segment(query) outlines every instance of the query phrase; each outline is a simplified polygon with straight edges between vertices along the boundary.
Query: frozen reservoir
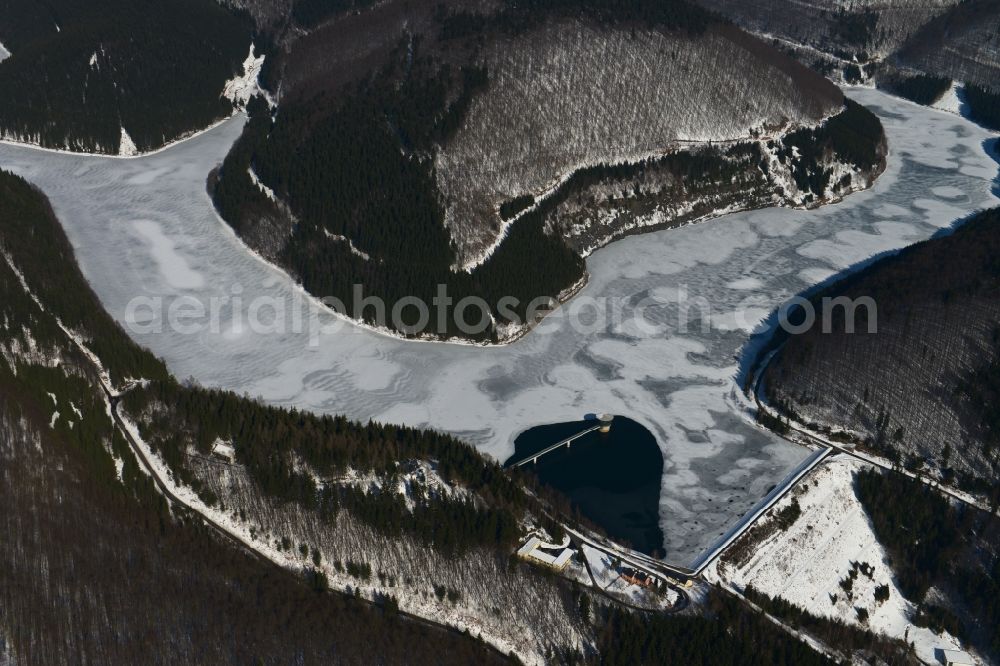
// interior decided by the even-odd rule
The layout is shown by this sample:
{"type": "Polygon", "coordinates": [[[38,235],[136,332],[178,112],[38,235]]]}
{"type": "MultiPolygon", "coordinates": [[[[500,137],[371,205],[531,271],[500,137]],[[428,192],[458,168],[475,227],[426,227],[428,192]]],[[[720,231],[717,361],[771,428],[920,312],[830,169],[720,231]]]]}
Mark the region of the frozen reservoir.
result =
{"type": "MultiPolygon", "coordinates": [[[[185,333],[168,327],[131,333],[136,340],[164,358],[175,375],[286,406],[435,428],[455,433],[502,462],[513,454],[516,434],[536,425],[580,420],[589,411],[630,416],[654,434],[664,457],[659,513],[667,560],[688,563],[809,453],[755,427],[743,413],[735,380],[740,354],[763,318],[788,298],[858,262],[926,238],[973,211],[997,203],[993,191],[997,167],[985,148],[993,135],[954,114],[917,106],[872,90],[850,89],[847,93],[879,114],[889,134],[889,167],[871,190],[854,194],[841,203],[810,211],[777,209],[732,214],[697,225],[627,238],[595,253],[587,260],[591,278],[579,302],[603,299],[613,316],[597,326],[570,326],[573,303],[511,346],[491,348],[397,340],[347,323],[318,333],[334,316],[315,310],[296,331],[264,333],[224,326],[185,333]],[[634,322],[637,307],[656,328],[654,333],[634,322]],[[679,324],[679,298],[689,304],[687,327],[679,324]]],[[[230,302],[235,295],[247,303],[263,297],[286,305],[305,298],[287,275],[252,255],[216,215],[205,190],[206,178],[240,133],[240,116],[158,153],[131,160],[73,155],[0,144],[0,167],[25,175],[48,195],[75,248],[81,268],[108,310],[123,324],[149,325],[141,316],[125,321],[134,298],[230,302]]]]}

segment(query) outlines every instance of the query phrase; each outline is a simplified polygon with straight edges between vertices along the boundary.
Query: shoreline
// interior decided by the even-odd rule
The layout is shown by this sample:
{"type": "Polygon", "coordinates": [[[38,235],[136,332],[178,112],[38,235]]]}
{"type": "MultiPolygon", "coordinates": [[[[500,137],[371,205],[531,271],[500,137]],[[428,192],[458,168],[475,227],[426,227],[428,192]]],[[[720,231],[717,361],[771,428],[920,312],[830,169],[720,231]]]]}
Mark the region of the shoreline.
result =
{"type": "MultiPolygon", "coordinates": [[[[323,311],[334,316],[339,320],[369,332],[398,341],[475,347],[496,348],[512,345],[526,336],[547,318],[576,297],[590,283],[590,275],[586,267],[581,278],[554,297],[555,306],[535,322],[519,325],[514,333],[497,341],[478,341],[461,337],[444,338],[432,335],[407,336],[389,328],[376,326],[337,311],[322,303],[318,297],[305,289],[301,282],[282,266],[271,261],[249,246],[245,241],[219,213],[210,194],[206,190],[205,194],[217,220],[236,240],[244,250],[273,270],[278,271],[293,283],[297,292],[323,311]]],[[[848,196],[871,189],[884,173],[888,163],[889,147],[887,138],[884,134],[879,147],[881,152],[879,164],[863,185],[855,186],[835,196],[805,204],[796,204],[789,202],[759,206],[726,206],[684,221],[675,220],[627,229],[609,235],[593,246],[579,253],[584,261],[599,250],[625,238],[666,229],[680,228],[703,223],[735,213],[774,208],[784,208],[792,210],[810,210],[843,202],[848,196]]]]}
{"type": "MultiPolygon", "coordinates": [[[[479,341],[459,336],[447,338],[431,334],[408,336],[387,327],[375,326],[328,307],[316,296],[304,288],[300,281],[282,266],[269,260],[250,247],[218,213],[211,195],[206,193],[216,218],[236,239],[245,251],[291,280],[297,291],[319,309],[333,315],[338,319],[369,332],[399,341],[482,347],[503,347],[518,342],[552,314],[568,303],[589,284],[590,277],[586,267],[581,278],[554,297],[555,306],[534,322],[518,324],[512,333],[495,341],[479,341]]],[[[585,260],[595,252],[623,238],[670,228],[679,228],[720,218],[732,213],[771,208],[809,209],[839,203],[849,195],[871,188],[885,170],[887,150],[879,167],[862,187],[854,187],[835,197],[802,205],[786,202],[760,206],[731,205],[712,210],[694,218],[682,221],[673,220],[636,227],[609,234],[597,243],[581,252],[580,256],[585,260]]],[[[154,150],[130,155],[119,155],[50,148],[33,143],[2,138],[0,144],[57,154],[86,157],[129,160],[154,156],[215,129],[245,113],[236,108],[233,113],[203,128],[181,136],[154,150]]],[[[557,179],[543,197],[551,196],[576,172],[572,171],[557,179]]],[[[740,137],[711,143],[722,144],[743,141],[750,137],[740,137]]],[[[523,215],[523,211],[504,226],[506,230],[523,215]]],[[[835,114],[830,114],[821,119],[820,125],[835,114]]],[[[675,149],[687,142],[676,140],[675,149]]],[[[795,127],[783,127],[784,132],[793,131],[795,127]]],[[[501,243],[506,234],[501,234],[497,240],[501,243]]],[[[540,205],[537,200],[529,210],[540,205]]],[[[465,265],[458,270],[469,270],[465,265]]]]}
{"type": "MultiPolygon", "coordinates": [[[[515,333],[496,342],[488,341],[477,341],[462,337],[444,338],[432,335],[407,336],[387,327],[379,327],[339,312],[322,303],[317,296],[305,289],[301,282],[282,266],[271,261],[249,246],[219,214],[209,195],[209,201],[217,220],[250,255],[270,268],[281,273],[293,283],[297,292],[323,311],[350,325],[396,341],[489,348],[498,348],[512,345],[526,336],[551,315],[575,298],[590,282],[590,273],[585,269],[581,279],[567,287],[555,297],[556,305],[544,315],[533,323],[520,325],[515,333]]],[[[762,206],[746,206],[722,208],[679,223],[673,221],[625,230],[586,250],[581,256],[585,260],[596,252],[618,241],[630,237],[670,229],[677,229],[704,223],[736,213],[774,208],[784,208],[792,210],[809,210],[839,203],[850,195],[869,190],[884,173],[887,162],[888,147],[886,153],[870,181],[861,187],[854,187],[838,196],[808,205],[791,205],[781,204],[762,206]]]]}
{"type": "Polygon", "coordinates": [[[33,142],[7,138],[0,133],[0,144],[21,148],[62,155],[78,157],[129,160],[139,159],[154,156],[211,131],[232,120],[237,117],[245,114],[242,110],[236,109],[232,114],[214,121],[209,125],[182,135],[155,149],[147,152],[139,152],[129,155],[124,155],[108,153],[100,153],[47,147],[33,142]]]}

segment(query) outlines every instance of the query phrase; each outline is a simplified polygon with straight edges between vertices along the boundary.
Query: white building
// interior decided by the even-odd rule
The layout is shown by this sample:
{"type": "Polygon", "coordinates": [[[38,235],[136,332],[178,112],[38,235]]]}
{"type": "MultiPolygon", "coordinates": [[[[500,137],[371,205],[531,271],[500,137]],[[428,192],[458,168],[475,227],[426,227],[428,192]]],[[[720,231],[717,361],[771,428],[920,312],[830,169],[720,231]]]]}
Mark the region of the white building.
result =
{"type": "Polygon", "coordinates": [[[550,552],[550,550],[543,549],[541,540],[536,536],[532,536],[517,552],[518,556],[529,561],[535,561],[558,571],[560,571],[564,569],[575,552],[572,548],[563,548],[550,552]]]}
{"type": "Polygon", "coordinates": [[[218,458],[230,463],[235,463],[235,449],[231,443],[225,442],[220,439],[218,439],[213,443],[212,454],[218,458]]]}

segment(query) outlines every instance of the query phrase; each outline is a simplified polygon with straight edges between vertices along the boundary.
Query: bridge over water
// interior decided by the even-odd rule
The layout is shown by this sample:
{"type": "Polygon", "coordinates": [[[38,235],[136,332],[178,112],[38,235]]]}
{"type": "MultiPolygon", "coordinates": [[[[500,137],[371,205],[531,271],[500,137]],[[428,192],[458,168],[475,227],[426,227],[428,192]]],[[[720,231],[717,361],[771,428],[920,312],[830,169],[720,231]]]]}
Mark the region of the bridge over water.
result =
{"type": "Polygon", "coordinates": [[[586,435],[599,430],[603,433],[609,432],[614,418],[613,414],[597,414],[596,425],[593,426],[564,439],[530,455],[519,461],[510,465],[512,467],[520,467],[530,463],[537,464],[538,460],[548,454],[564,446],[568,448],[571,446],[572,442],[586,435]]]}

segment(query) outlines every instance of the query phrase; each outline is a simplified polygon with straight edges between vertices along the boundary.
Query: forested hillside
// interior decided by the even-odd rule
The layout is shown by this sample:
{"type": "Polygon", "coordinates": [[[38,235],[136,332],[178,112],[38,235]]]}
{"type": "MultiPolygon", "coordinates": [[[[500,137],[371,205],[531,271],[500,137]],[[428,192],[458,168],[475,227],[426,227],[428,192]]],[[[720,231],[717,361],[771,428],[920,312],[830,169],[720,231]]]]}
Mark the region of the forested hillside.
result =
{"type": "Polygon", "coordinates": [[[1000,518],[963,506],[957,508],[924,484],[898,475],[865,470],[857,475],[855,482],[858,495],[871,519],[876,534],[891,556],[893,568],[904,595],[918,605],[917,624],[939,631],[945,630],[994,658],[1000,658],[1000,548],[1000,518]]]}
{"type": "Polygon", "coordinates": [[[1000,418],[998,414],[1000,343],[1000,210],[995,209],[975,215],[951,234],[923,242],[877,262],[812,296],[820,318],[806,333],[779,338],[784,342],[763,374],[764,388],[770,402],[803,420],[853,431],[864,445],[911,468],[926,468],[946,482],[996,494],[1000,488],[1000,418]],[[877,333],[868,332],[869,311],[864,307],[857,308],[853,333],[846,333],[845,308],[837,307],[824,314],[820,299],[843,296],[850,298],[871,297],[877,305],[877,333]]]}
{"type": "Polygon", "coordinates": [[[78,438],[104,471],[103,485],[143,481],[146,494],[155,493],[120,432],[113,428],[93,363],[72,344],[62,327],[72,331],[109,371],[109,380],[126,389],[121,410],[149,442],[148,454],[183,494],[287,567],[322,589],[346,590],[370,601],[463,626],[479,626],[479,632],[523,656],[567,646],[584,646],[588,633],[571,610],[569,584],[542,575],[527,566],[507,563],[526,519],[551,525],[522,485],[469,446],[445,435],[267,408],[238,396],[179,385],[149,353],[135,347],[102,309],[75,265],[71,248],[43,197],[18,177],[0,172],[0,235],[9,295],[0,352],[9,381],[31,385],[42,424],[50,423],[45,403],[53,393],[52,427],[78,438]],[[225,440],[236,448],[236,466],[211,456],[213,444],[225,440]],[[532,620],[525,627],[507,616],[514,609],[532,620]],[[53,256],[59,256],[67,270],[54,273],[49,270],[53,256]]]}
{"type": "Polygon", "coordinates": [[[998,559],[1000,519],[974,507],[951,501],[938,489],[893,470],[884,470],[844,454],[830,455],[713,564],[706,576],[738,591],[770,613],[827,643],[851,648],[866,663],[933,663],[940,649],[973,648],[982,656],[997,658],[996,630],[998,559]]]}
{"type": "MultiPolygon", "coordinates": [[[[470,295],[484,298],[490,309],[485,331],[461,331],[449,316],[447,330],[415,331],[396,325],[397,332],[497,341],[510,339],[530,326],[527,305],[536,299],[564,300],[585,277],[582,255],[626,232],[677,224],[724,210],[772,205],[816,205],[868,185],[881,170],[881,155],[862,166],[833,141],[809,147],[809,157],[793,166],[781,143],[801,129],[814,127],[849,111],[854,119],[868,112],[844,109],[842,94],[831,83],[764,44],[684,1],[621,3],[610,0],[542,1],[454,7],[401,3],[303,3],[291,13],[305,34],[286,34],[271,45],[268,85],[281,92],[276,114],[261,101],[250,104],[251,123],[208,184],[220,214],[252,248],[285,268],[312,293],[351,303],[354,284],[392,304],[412,295],[429,304],[442,284],[456,302],[470,295]],[[509,310],[498,305],[505,295],[520,303],[509,310]]],[[[879,153],[883,135],[867,131],[868,116],[857,138],[879,153]]],[[[347,314],[375,323],[373,313],[348,309],[347,314]]]]}
{"type": "Polygon", "coordinates": [[[1000,13],[1000,2],[992,0],[890,0],[885,2],[807,3],[782,0],[696,0],[701,6],[717,11],[749,31],[775,43],[816,70],[851,83],[874,80],[880,85],[904,78],[922,75],[988,87],[1000,86],[1000,34],[996,29],[1000,13]]]}
{"type": "Polygon", "coordinates": [[[16,664],[137,663],[235,663],[344,662],[438,663],[443,650],[457,662],[501,662],[497,655],[471,639],[403,620],[389,612],[337,595],[320,595],[302,578],[233,547],[177,505],[170,506],[139,467],[120,431],[114,427],[93,365],[58,323],[82,332],[100,331],[130,353],[117,355],[110,347],[95,346],[119,376],[163,371],[157,361],[135,348],[103,312],[76,269],[70,248],[41,195],[19,178],[0,171],[0,395],[0,500],[4,504],[0,558],[0,656],[16,664]],[[78,307],[91,309],[89,319],[75,319],[78,307]],[[40,299],[33,301],[25,285],[40,299]],[[62,290],[73,298],[57,298],[62,290]],[[58,261],[61,271],[49,270],[58,261]]]}
{"type": "Polygon", "coordinates": [[[900,65],[939,76],[947,77],[970,84],[994,88],[1000,87],[1000,32],[997,28],[1000,23],[1000,0],[967,0],[958,3],[926,24],[904,44],[894,56],[894,60],[900,65]]]}
{"type": "MultiPolygon", "coordinates": [[[[503,660],[470,638],[428,628],[343,596],[317,594],[303,579],[281,571],[222,542],[192,518],[170,509],[135,463],[104,411],[103,399],[87,381],[64,373],[18,362],[16,377],[7,363],[0,363],[0,385],[5,397],[0,413],[0,498],[5,506],[0,523],[6,536],[0,544],[0,641],[14,664],[141,663],[287,663],[301,658],[317,664],[334,658],[341,663],[440,663],[442,650],[456,663],[498,663],[503,660]],[[63,410],[50,428],[52,409],[63,410]]],[[[4,303],[20,289],[5,263],[1,265],[4,303]]],[[[53,346],[69,363],[70,347],[64,339],[53,346]]]]}
{"type": "Polygon", "coordinates": [[[668,618],[641,615],[618,609],[609,609],[604,615],[598,637],[602,664],[613,666],[629,666],[637,664],[701,663],[716,666],[762,666],[775,664],[816,665],[834,663],[829,658],[809,649],[803,644],[790,644],[771,620],[756,612],[751,612],[732,598],[713,590],[707,600],[714,619],[709,623],[700,618],[668,618]]]}
{"type": "Polygon", "coordinates": [[[965,98],[969,106],[970,117],[981,124],[995,130],[1000,130],[1000,83],[993,88],[971,85],[965,88],[965,98]]]}
{"type": "Polygon", "coordinates": [[[116,154],[123,149],[150,150],[232,113],[230,101],[221,95],[225,82],[237,74],[250,46],[253,26],[248,16],[234,14],[211,0],[166,0],[162,2],[123,0],[91,0],[82,3],[69,0],[1,0],[0,5],[0,41],[12,55],[0,63],[0,137],[36,143],[47,147],[116,154]]]}
{"type": "Polygon", "coordinates": [[[803,128],[766,142],[739,142],[726,147],[707,146],[702,149],[669,154],[635,164],[601,165],[578,170],[527,217],[542,217],[549,232],[559,233],[574,250],[586,254],[622,235],[684,224],[723,210],[749,209],[773,205],[811,206],[836,199],[853,190],[870,185],[884,167],[886,148],[881,124],[874,115],[848,99],[843,111],[816,128],[803,128]]]}
{"type": "Polygon", "coordinates": [[[504,202],[522,195],[543,195],[553,181],[584,166],[633,162],[677,149],[682,144],[749,139],[754,131],[779,133],[790,125],[816,123],[837,107],[842,98],[837,89],[731,27],[714,25],[694,35],[652,29],[623,31],[583,23],[558,21],[523,35],[495,40],[480,57],[489,80],[482,93],[473,97],[459,131],[446,138],[435,160],[438,183],[446,202],[445,223],[458,247],[460,263],[475,262],[495,239],[499,229],[483,222],[497,221],[496,210],[504,202]]]}
{"type": "Polygon", "coordinates": [[[863,63],[870,58],[882,58],[896,50],[912,35],[931,19],[947,11],[959,0],[891,0],[880,2],[867,1],[847,3],[812,2],[808,3],[783,0],[697,0],[700,5],[718,12],[754,33],[763,33],[787,40],[790,44],[807,46],[846,61],[856,58],[863,63]]]}

